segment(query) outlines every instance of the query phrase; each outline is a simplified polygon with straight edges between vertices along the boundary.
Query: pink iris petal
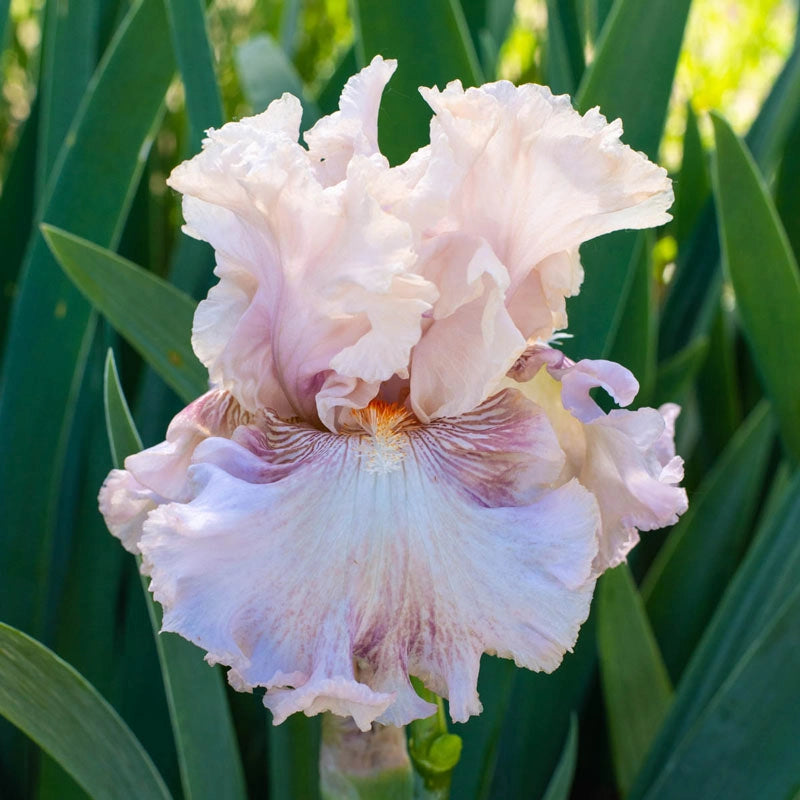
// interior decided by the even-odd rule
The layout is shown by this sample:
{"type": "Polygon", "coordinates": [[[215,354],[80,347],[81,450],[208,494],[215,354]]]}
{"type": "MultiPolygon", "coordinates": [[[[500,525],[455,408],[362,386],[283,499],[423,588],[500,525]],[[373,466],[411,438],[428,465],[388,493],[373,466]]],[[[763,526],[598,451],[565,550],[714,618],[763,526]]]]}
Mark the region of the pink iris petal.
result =
{"type": "Polygon", "coordinates": [[[574,364],[558,350],[539,345],[529,348],[511,371],[507,385],[516,386],[546,411],[568,460],[560,480],[578,479],[597,499],[602,519],[599,551],[593,568],[596,574],[621,563],[639,539],[638,532],[673,525],[688,506],[686,491],[677,485],[683,479],[683,460],[674,451],[674,422],[680,410],[675,404],[667,404],[660,409],[644,408],[633,411],[618,409],[605,414],[590,396],[590,389],[601,386],[618,401],[628,405],[634,398],[639,386],[629,371],[614,362],[584,360],[574,364]]]}
{"type": "Polygon", "coordinates": [[[99,505],[110,531],[121,540],[124,547],[131,552],[139,553],[138,544],[143,523],[150,511],[160,504],[172,501],[182,501],[188,498],[187,472],[197,446],[210,436],[230,436],[239,425],[249,420],[249,416],[239,405],[231,395],[223,391],[210,391],[196,400],[180,412],[169,425],[165,442],[127,457],[124,470],[113,469],[104,483],[99,496],[99,505]]]}
{"type": "Polygon", "coordinates": [[[377,394],[379,383],[407,370],[411,350],[421,335],[421,320],[439,294],[435,286],[414,271],[413,234],[409,224],[382,209],[373,185],[389,167],[380,156],[376,165],[369,162],[375,141],[377,101],[393,66],[379,59],[350,82],[342,98],[342,111],[309,131],[311,153],[297,142],[301,105],[287,94],[261,115],[228,124],[208,134],[201,153],[175,169],[167,182],[184,194],[183,208],[187,233],[209,242],[216,250],[219,283],[197,309],[193,333],[193,347],[209,370],[212,382],[231,391],[248,411],[269,407],[286,416],[297,415],[335,429],[337,408],[363,407],[377,394]],[[337,162],[322,170],[322,156],[337,162]]]}
{"type": "MultiPolygon", "coordinates": [[[[334,434],[263,413],[228,437],[210,436],[194,448],[183,497],[151,509],[138,542],[156,599],[164,606],[164,629],[177,631],[208,651],[208,660],[231,666],[230,679],[235,688],[267,687],[265,701],[279,722],[289,713],[327,710],[351,715],[363,729],[374,720],[399,725],[431,712],[408,682],[411,673],[448,698],[453,718],[461,721],[481,710],[475,686],[481,653],[497,653],[530,668],[551,671],[574,643],[591,601],[599,516],[595,499],[576,480],[552,490],[565,459],[544,413],[516,391],[505,391],[464,416],[423,425],[398,406],[376,405],[352,414],[342,433],[334,434]]],[[[174,453],[176,469],[183,472],[183,454],[174,453]]]]}
{"type": "MultiPolygon", "coordinates": [[[[531,338],[545,339],[567,324],[565,298],[578,292],[583,273],[578,254],[579,244],[613,230],[650,227],[666,222],[673,194],[666,172],[620,142],[621,122],[608,123],[596,108],[581,117],[566,96],[555,97],[546,87],[531,85],[517,87],[502,81],[465,90],[455,81],[444,90],[421,89],[423,95],[434,111],[430,147],[420,152],[430,165],[430,173],[409,171],[410,185],[387,206],[416,227],[423,216],[417,206],[427,210],[418,272],[436,284],[441,294],[434,307],[433,319],[413,353],[411,396],[414,410],[422,419],[459,413],[472,407],[473,398],[486,390],[501,361],[497,330],[503,330],[502,353],[510,366],[531,338]],[[426,344],[426,338],[436,339],[441,327],[452,326],[453,298],[445,287],[465,278],[471,267],[470,259],[452,259],[448,255],[459,247],[458,240],[478,242],[493,255],[495,281],[502,291],[502,320],[496,312],[491,327],[471,313],[470,336],[485,335],[479,347],[465,334],[455,349],[426,344]],[[447,392],[454,359],[460,366],[459,385],[469,384],[469,392],[447,392]],[[450,315],[439,311],[444,304],[450,308],[450,315]],[[444,236],[447,248],[435,245],[444,236]]],[[[446,335],[449,345],[459,337],[446,335]]],[[[475,301],[465,296],[463,304],[475,301]]]]}
{"type": "Polygon", "coordinates": [[[554,348],[527,344],[566,326],[566,298],[578,292],[582,277],[579,244],[612,230],[662,225],[673,194],[665,172],[620,142],[621,127],[593,110],[582,116],[543,87],[500,82],[464,91],[458,82],[421,92],[434,110],[430,143],[393,168],[378,150],[377,119],[381,94],[396,65],[377,57],[345,86],[338,112],[320,120],[298,144],[301,109],[297,99],[285,94],[262,114],[210,131],[200,154],[175,169],[168,182],[182,193],[186,232],[213,245],[219,282],[196,310],[192,342],[215,388],[175,417],[165,442],[127,459],[102,486],[99,503],[112,533],[141,557],[155,597],[164,606],[164,629],[178,632],[207,651],[207,660],[229,666],[229,682],[240,691],[262,686],[276,724],[294,712],[348,714],[365,731],[373,722],[404,724],[433,710],[412,689],[410,674],[449,700],[452,717],[460,721],[481,710],[476,687],[481,654],[494,653],[534,670],[553,671],[576,640],[600,572],[624,559],[641,531],[673,523],[686,507],[681,460],[673,450],[677,406],[604,413],[589,393],[600,386],[621,405],[631,404],[639,387],[631,372],[609,361],[571,361],[554,348]]]}

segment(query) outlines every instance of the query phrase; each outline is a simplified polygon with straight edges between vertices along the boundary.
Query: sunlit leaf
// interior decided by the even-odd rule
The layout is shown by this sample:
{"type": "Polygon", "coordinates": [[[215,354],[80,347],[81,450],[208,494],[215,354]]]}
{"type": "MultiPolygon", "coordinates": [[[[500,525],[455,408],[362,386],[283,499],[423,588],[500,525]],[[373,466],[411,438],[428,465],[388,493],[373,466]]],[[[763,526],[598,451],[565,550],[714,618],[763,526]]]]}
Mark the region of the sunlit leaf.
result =
{"type": "Polygon", "coordinates": [[[798,266],[768,191],[749,152],[722,118],[715,115],[713,119],[717,148],[713,166],[714,188],[720,222],[720,238],[724,262],[736,294],[737,306],[754,361],[760,373],[766,393],[771,399],[784,444],[795,459],[800,458],[800,371],[790,368],[797,358],[796,335],[800,328],[800,276],[798,266]]]}
{"type": "Polygon", "coordinates": [[[672,699],[672,687],[642,602],[627,565],[623,564],[604,574],[598,583],[597,598],[597,636],[600,670],[607,717],[613,763],[620,792],[625,796],[668,710],[672,699]]]}
{"type": "Polygon", "coordinates": [[[692,498],[688,512],[671,532],[647,575],[643,590],[649,616],[671,675],[677,679],[692,652],[747,547],[753,514],[760,496],[774,435],[774,426],[768,403],[762,403],[750,415],[692,498]]]}
{"type": "MultiPolygon", "coordinates": [[[[797,575],[800,568],[800,539],[796,536],[800,525],[800,473],[796,473],[791,482],[770,505],[770,514],[763,519],[755,539],[716,611],[680,682],[671,711],[652,748],[630,796],[634,800],[648,796],[648,790],[667,766],[681,741],[692,735],[693,728],[726,681],[734,675],[736,664],[750,652],[757,641],[777,618],[778,613],[797,589],[797,575]]],[[[771,732],[762,736],[766,741],[774,738],[771,732]]],[[[787,707],[793,708],[793,702],[787,702],[787,707]]],[[[794,619],[795,636],[798,628],[794,619]]],[[[800,674],[795,668],[794,678],[800,674]]]]}
{"type": "Polygon", "coordinates": [[[565,93],[574,94],[582,76],[585,64],[577,7],[575,3],[558,0],[547,0],[547,29],[545,71],[547,83],[555,94],[565,93]]]}
{"type": "Polygon", "coordinates": [[[41,63],[39,110],[40,117],[36,167],[36,199],[41,202],[55,161],[97,63],[99,8],[97,0],[72,0],[68,4],[50,3],[45,4],[42,58],[41,63]]]}
{"type": "Polygon", "coordinates": [[[752,646],[733,667],[728,677],[673,752],[645,797],[649,800],[684,800],[688,785],[696,797],[723,797],[732,800],[749,800],[754,797],[773,798],[789,798],[795,796],[800,780],[800,761],[797,757],[797,743],[800,738],[800,716],[797,712],[797,698],[800,685],[800,589],[795,585],[793,593],[767,624],[752,646]]]}
{"type": "MultiPolygon", "coordinates": [[[[690,1],[619,0],[614,6],[598,43],[594,59],[583,75],[576,99],[579,110],[584,111],[597,105],[610,120],[620,116],[624,122],[624,142],[655,159],[663,128],[690,1]]],[[[581,294],[570,301],[568,309],[573,340],[568,346],[568,352],[578,358],[595,358],[608,356],[618,329],[638,259],[637,251],[643,235],[630,232],[616,232],[582,246],[581,251],[586,276],[581,294]]]]}
{"type": "Polygon", "coordinates": [[[427,143],[431,112],[418,93],[418,86],[444,86],[448,81],[459,78],[467,86],[480,84],[482,75],[460,4],[457,0],[409,0],[403,3],[386,3],[379,0],[354,0],[352,5],[356,27],[356,59],[362,67],[376,54],[398,59],[399,66],[384,96],[380,110],[379,136],[382,150],[393,163],[404,161],[410,153],[427,143]]]}
{"type": "MultiPolygon", "coordinates": [[[[685,346],[693,338],[708,331],[718,307],[721,284],[719,265],[720,250],[716,216],[710,196],[691,236],[679,253],[675,275],[671,282],[662,314],[659,335],[659,351],[662,356],[668,356],[685,346]]],[[[794,48],[751,127],[746,138],[746,143],[763,174],[770,174],[785,145],[800,98],[800,48],[796,39],[794,48]]]]}
{"type": "Polygon", "coordinates": [[[166,282],[112,252],[59,229],[44,225],[43,231],[49,245],[64,270],[86,297],[137,350],[184,400],[188,402],[207,390],[207,373],[192,351],[190,338],[195,302],[166,282]]]}
{"type": "Polygon", "coordinates": [[[24,731],[66,769],[94,800],[109,800],[126,797],[169,798],[170,794],[147,754],[122,720],[89,683],[71,667],[42,645],[21,632],[0,622],[0,713],[24,731]]]}
{"type": "Polygon", "coordinates": [[[652,281],[652,237],[646,235],[638,238],[637,259],[634,269],[633,282],[623,309],[615,339],[608,355],[610,359],[623,365],[632,371],[639,381],[640,389],[636,399],[636,405],[648,405],[653,394],[656,375],[656,317],[652,281]]]}
{"type": "MultiPolygon", "coordinates": [[[[54,260],[42,236],[36,234],[27,255],[12,316],[0,396],[0,499],[6,533],[0,541],[0,564],[14,566],[5,570],[0,584],[0,615],[12,625],[35,632],[42,630],[65,454],[74,407],[93,331],[88,328],[92,310],[54,260]],[[42,391],[42,374],[47,375],[47,391],[42,391]]],[[[119,236],[132,192],[137,183],[174,66],[161,0],[143,0],[133,5],[117,31],[85,95],[57,161],[44,209],[44,219],[99,242],[112,245],[119,236]],[[125,108],[125,115],[109,112],[115,108],[125,108]]]]}
{"type": "Polygon", "coordinates": [[[193,153],[199,151],[204,132],[208,127],[220,127],[225,119],[214,67],[214,59],[206,28],[204,0],[165,0],[172,42],[184,87],[191,134],[190,148],[193,153]]]}
{"type": "Polygon", "coordinates": [[[706,155],[702,143],[696,115],[690,101],[686,106],[687,116],[686,128],[683,141],[683,157],[679,177],[675,185],[674,225],[676,238],[679,243],[686,241],[697,223],[710,194],[710,176],[706,155]]]}
{"type": "Polygon", "coordinates": [[[691,0],[619,0],[614,5],[596,48],[594,59],[585,72],[577,93],[577,104],[582,111],[597,105],[610,120],[619,117],[624,121],[625,141],[635,149],[645,152],[652,158],[656,157],[666,116],[674,74],[691,0]]]}

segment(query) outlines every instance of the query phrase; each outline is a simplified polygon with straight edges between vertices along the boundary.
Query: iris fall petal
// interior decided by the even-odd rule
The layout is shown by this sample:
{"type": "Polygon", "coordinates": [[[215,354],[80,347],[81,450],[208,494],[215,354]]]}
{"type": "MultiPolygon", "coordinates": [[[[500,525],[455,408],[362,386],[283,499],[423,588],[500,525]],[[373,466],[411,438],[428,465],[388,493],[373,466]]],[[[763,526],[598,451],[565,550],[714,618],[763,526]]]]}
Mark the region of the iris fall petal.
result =
{"type": "Polygon", "coordinates": [[[629,371],[614,362],[584,360],[575,364],[555,349],[535,345],[514,365],[508,385],[516,385],[531,399],[545,410],[567,458],[562,480],[577,478],[597,499],[602,519],[600,546],[594,567],[597,574],[622,562],[639,539],[639,531],[656,529],[675,523],[688,506],[686,491],[677,485],[683,479],[683,462],[674,450],[674,422],[680,410],[675,404],[666,404],[659,409],[643,408],[632,411],[618,409],[605,413],[589,394],[590,389],[601,386],[619,403],[627,405],[634,399],[639,386],[629,371]]]}
{"type": "Polygon", "coordinates": [[[373,406],[353,416],[348,434],[332,434],[263,414],[255,424],[238,428],[232,439],[208,438],[195,450],[187,501],[163,504],[149,516],[139,545],[155,597],[164,607],[164,629],[178,631],[208,651],[210,660],[231,666],[230,681],[238,688],[267,686],[266,702],[280,722],[289,712],[330,710],[351,715],[363,729],[374,720],[400,725],[431,711],[412,689],[407,675],[415,674],[434,690],[449,697],[452,717],[460,721],[481,710],[475,686],[481,653],[492,651],[533,669],[553,670],[573,643],[588,610],[593,588],[591,565],[597,551],[598,510],[592,495],[574,480],[554,491],[549,486],[562,470],[563,456],[544,414],[516,391],[506,391],[463,417],[423,426],[401,408],[373,406]]]}
{"type": "Polygon", "coordinates": [[[295,712],[349,715],[363,731],[375,722],[401,725],[434,710],[412,687],[410,675],[449,700],[450,715],[460,722],[481,710],[476,683],[482,653],[493,653],[535,670],[553,671],[576,640],[600,572],[622,560],[643,530],[672,523],[686,507],[681,461],[674,449],[675,406],[604,413],[589,393],[601,386],[624,407],[639,389],[630,371],[608,361],[570,361],[551,347],[530,344],[567,325],[566,299],[578,291],[582,278],[579,244],[613,230],[665,223],[672,193],[666,173],[620,142],[621,126],[593,110],[582,116],[544,87],[496,83],[464,91],[459,83],[421,91],[434,111],[430,142],[399,166],[390,166],[378,147],[377,120],[381,94],[397,64],[378,57],[346,84],[338,112],[322,119],[299,141],[300,101],[286,94],[261,114],[209,131],[202,152],[173,171],[168,184],[182,193],[185,231],[215,248],[217,284],[197,308],[191,342],[214,387],[173,419],[165,442],[126,459],[125,469],[112,471],[100,492],[100,506],[111,531],[141,559],[151,590],[164,609],[163,626],[203,647],[210,662],[226,665],[231,686],[245,691],[262,686],[276,724],[295,712]]]}

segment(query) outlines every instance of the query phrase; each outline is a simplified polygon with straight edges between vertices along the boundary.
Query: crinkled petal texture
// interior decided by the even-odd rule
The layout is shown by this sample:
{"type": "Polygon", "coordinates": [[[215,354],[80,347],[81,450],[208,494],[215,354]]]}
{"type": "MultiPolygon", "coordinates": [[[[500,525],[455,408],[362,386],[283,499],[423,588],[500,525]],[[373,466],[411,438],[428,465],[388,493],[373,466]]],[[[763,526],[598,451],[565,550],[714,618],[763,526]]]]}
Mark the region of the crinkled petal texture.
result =
{"type": "Polygon", "coordinates": [[[450,83],[445,90],[420,89],[435,113],[431,126],[431,145],[416,158],[427,158],[428,171],[406,169],[411,185],[402,193],[394,187],[392,210],[414,221],[424,217],[417,205],[427,210],[428,225],[417,270],[439,286],[440,298],[434,307],[433,320],[413,353],[411,399],[415,413],[422,419],[462,413],[487,396],[532,338],[548,339],[555,330],[566,326],[565,298],[577,292],[583,276],[577,248],[583,242],[614,230],[645,228],[666,223],[673,195],[667,172],[619,141],[623,130],[619,120],[609,124],[596,108],[582,116],[573,109],[568,96],[553,96],[547,87],[499,82],[464,91],[459,82],[450,83]],[[444,215],[434,216],[443,203],[441,195],[446,195],[444,215]]]}
{"type": "Polygon", "coordinates": [[[286,94],[262,114],[209,131],[200,154],[174,169],[168,184],[184,194],[183,209],[187,233],[209,242],[216,252],[219,283],[199,306],[194,322],[193,345],[215,384],[231,391],[248,411],[271,407],[283,416],[296,415],[334,427],[338,408],[363,407],[376,395],[381,382],[407,370],[411,349],[420,337],[422,315],[431,309],[438,292],[435,286],[414,272],[413,234],[409,224],[382,210],[371,186],[389,166],[376,151],[377,110],[379,94],[395,66],[378,58],[349,83],[342,97],[342,109],[309,131],[310,152],[298,143],[301,108],[298,99],[286,94]]]}
{"type": "Polygon", "coordinates": [[[200,397],[180,412],[169,425],[165,442],[127,457],[124,470],[112,470],[102,486],[99,496],[99,507],[111,533],[118,537],[127,550],[137,554],[143,524],[149,513],[161,503],[188,500],[187,472],[196,448],[204,439],[214,436],[229,437],[238,426],[248,421],[250,417],[229,393],[214,389],[200,397]]]}
{"type": "Polygon", "coordinates": [[[602,520],[599,550],[593,568],[597,575],[622,562],[639,539],[638,531],[656,529],[675,523],[688,506],[686,491],[677,485],[683,479],[683,460],[674,453],[674,422],[680,410],[676,404],[665,404],[660,409],[642,408],[632,411],[617,409],[605,414],[590,395],[591,388],[602,387],[621,405],[628,405],[638,393],[638,384],[630,372],[620,365],[604,360],[572,362],[559,351],[535,345],[527,351],[511,372],[507,385],[516,386],[545,411],[567,457],[561,481],[576,479],[597,498],[602,520]]]}
{"type": "Polygon", "coordinates": [[[531,669],[552,671],[574,643],[588,612],[594,585],[592,566],[598,547],[599,512],[593,495],[573,479],[554,489],[565,458],[546,415],[516,390],[505,390],[465,416],[422,425],[400,406],[377,403],[350,415],[342,433],[335,434],[263,413],[228,436],[210,436],[193,448],[189,472],[175,459],[180,490],[173,496],[156,481],[148,488],[166,499],[150,510],[137,543],[155,597],[164,607],[164,630],[176,631],[208,651],[208,660],[230,666],[229,679],[238,690],[263,685],[276,724],[293,712],[350,714],[363,730],[374,721],[401,725],[433,711],[413,690],[408,674],[419,676],[432,690],[449,698],[452,717],[460,721],[481,710],[476,688],[481,653],[497,653],[531,669]]]}

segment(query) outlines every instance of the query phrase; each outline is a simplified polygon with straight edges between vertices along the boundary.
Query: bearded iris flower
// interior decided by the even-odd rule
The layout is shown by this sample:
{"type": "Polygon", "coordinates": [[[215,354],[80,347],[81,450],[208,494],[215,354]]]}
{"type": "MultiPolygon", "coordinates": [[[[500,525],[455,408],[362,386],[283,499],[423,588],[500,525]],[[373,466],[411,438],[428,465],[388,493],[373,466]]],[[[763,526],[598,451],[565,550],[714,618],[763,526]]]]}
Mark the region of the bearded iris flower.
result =
{"type": "Polygon", "coordinates": [[[421,92],[434,111],[430,144],[391,168],[377,146],[379,98],[396,65],[379,57],[346,84],[338,112],[320,120],[298,143],[301,106],[287,94],[259,115],[210,131],[200,154],[175,169],[168,183],[182,193],[186,232],[213,245],[219,281],[195,313],[192,346],[209,371],[211,390],[178,414],[161,444],[130,457],[104,483],[99,502],[110,529],[141,561],[155,598],[164,608],[163,626],[206,649],[208,662],[225,664],[234,689],[263,688],[276,724],[295,712],[349,715],[363,731],[374,722],[401,725],[435,710],[411,687],[410,674],[448,701],[453,720],[462,721],[482,710],[476,688],[481,654],[494,653],[530,669],[552,671],[575,642],[600,573],[623,560],[641,532],[674,523],[687,504],[673,442],[676,408],[601,411],[589,391],[602,386],[622,407],[631,403],[639,387],[628,369],[607,361],[571,361],[547,342],[567,325],[566,300],[581,287],[580,243],[613,230],[666,223],[673,193],[666,172],[620,142],[621,126],[593,110],[582,116],[544,87],[499,82],[463,91],[459,82],[421,92]]]}

